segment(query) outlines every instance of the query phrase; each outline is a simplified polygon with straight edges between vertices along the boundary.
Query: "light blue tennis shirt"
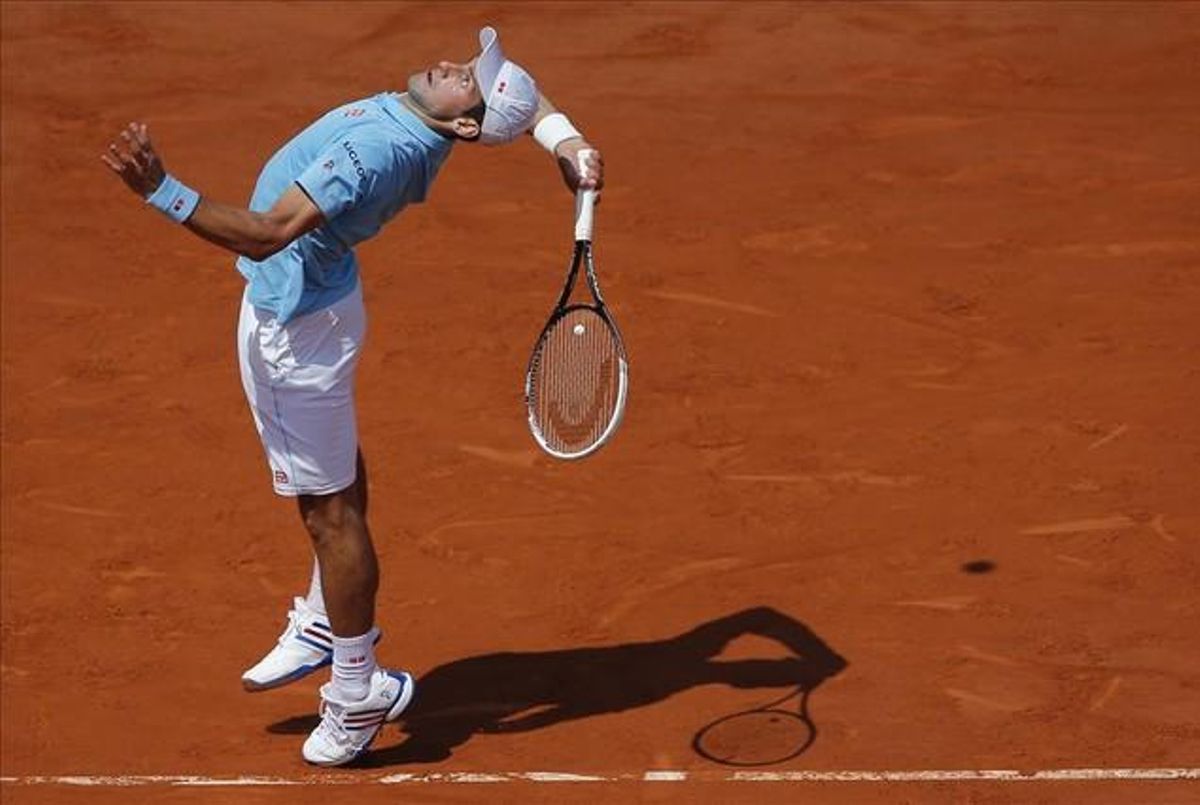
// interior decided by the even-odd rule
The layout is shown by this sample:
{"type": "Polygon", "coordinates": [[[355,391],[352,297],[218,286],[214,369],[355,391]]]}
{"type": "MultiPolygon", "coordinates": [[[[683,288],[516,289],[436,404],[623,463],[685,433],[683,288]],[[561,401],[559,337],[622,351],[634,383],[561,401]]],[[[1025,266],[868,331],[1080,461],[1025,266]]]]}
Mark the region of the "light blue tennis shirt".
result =
{"type": "Polygon", "coordinates": [[[438,171],[454,143],[431,129],[402,105],[395,93],[384,93],[336,108],[299,133],[270,158],[259,176],[249,207],[255,212],[267,212],[295,182],[322,211],[325,222],[262,262],[240,256],[236,267],[247,280],[252,305],[273,312],[281,322],[326,307],[352,292],[358,281],[358,264],[352,247],[376,234],[382,226],[408,204],[423,202],[438,171]]]}

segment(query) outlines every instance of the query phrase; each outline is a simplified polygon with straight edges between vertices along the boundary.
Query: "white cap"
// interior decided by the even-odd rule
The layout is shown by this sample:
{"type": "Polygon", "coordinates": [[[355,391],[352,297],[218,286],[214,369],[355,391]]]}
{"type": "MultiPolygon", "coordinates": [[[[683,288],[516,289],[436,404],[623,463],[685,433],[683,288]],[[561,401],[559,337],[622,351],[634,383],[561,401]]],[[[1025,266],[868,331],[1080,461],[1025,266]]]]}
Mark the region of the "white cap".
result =
{"type": "Polygon", "coordinates": [[[537,111],[539,94],[535,81],[530,74],[517,64],[507,59],[500,46],[497,32],[491,26],[480,29],[479,36],[481,50],[475,66],[476,77],[481,90],[486,109],[481,128],[480,140],[483,144],[494,145],[510,142],[532,126],[537,111]]]}

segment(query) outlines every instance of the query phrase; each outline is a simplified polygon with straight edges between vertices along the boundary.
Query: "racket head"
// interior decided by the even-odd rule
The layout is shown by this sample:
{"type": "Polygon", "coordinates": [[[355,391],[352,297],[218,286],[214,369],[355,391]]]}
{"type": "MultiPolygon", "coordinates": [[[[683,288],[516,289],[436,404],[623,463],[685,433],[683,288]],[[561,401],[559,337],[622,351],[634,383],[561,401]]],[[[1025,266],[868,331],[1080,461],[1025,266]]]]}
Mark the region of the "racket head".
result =
{"type": "Polygon", "coordinates": [[[699,731],[693,739],[693,748],[701,756],[722,766],[751,767],[774,765],[793,759],[804,753],[815,740],[815,729],[805,713],[777,708],[764,708],[751,710],[726,716],[711,723],[699,731]]]}
{"type": "Polygon", "coordinates": [[[534,348],[526,374],[525,393],[529,426],[535,441],[550,455],[563,460],[580,459],[596,451],[613,436],[623,417],[628,389],[628,362],[619,331],[602,305],[575,304],[558,309],[543,330],[534,348]]]}
{"type": "Polygon", "coordinates": [[[773,765],[793,759],[804,753],[815,741],[817,730],[808,713],[808,701],[812,688],[799,685],[782,697],[757,707],[718,718],[699,730],[694,737],[692,745],[697,754],[713,762],[732,767],[751,767],[773,765]],[[798,703],[787,708],[783,704],[798,696],[798,703]]]}

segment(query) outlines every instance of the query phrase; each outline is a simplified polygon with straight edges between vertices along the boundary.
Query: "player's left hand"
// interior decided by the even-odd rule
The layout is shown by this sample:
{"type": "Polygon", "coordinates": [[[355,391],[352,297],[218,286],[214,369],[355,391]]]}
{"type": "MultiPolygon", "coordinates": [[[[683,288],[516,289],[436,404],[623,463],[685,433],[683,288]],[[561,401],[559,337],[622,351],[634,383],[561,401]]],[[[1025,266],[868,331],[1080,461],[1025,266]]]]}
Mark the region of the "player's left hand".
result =
{"type": "Polygon", "coordinates": [[[573,192],[583,189],[602,190],[604,183],[604,169],[603,158],[600,151],[580,136],[559,143],[555,150],[557,161],[567,187],[573,192]],[[593,151],[585,160],[586,170],[581,176],[578,167],[578,153],[587,150],[593,151]]]}
{"type": "Polygon", "coordinates": [[[101,154],[101,158],[125,183],[129,188],[144,198],[150,197],[160,185],[166,174],[164,167],[149,138],[147,127],[144,123],[130,123],[120,134],[124,147],[120,148],[116,143],[110,143],[107,153],[101,154]]]}

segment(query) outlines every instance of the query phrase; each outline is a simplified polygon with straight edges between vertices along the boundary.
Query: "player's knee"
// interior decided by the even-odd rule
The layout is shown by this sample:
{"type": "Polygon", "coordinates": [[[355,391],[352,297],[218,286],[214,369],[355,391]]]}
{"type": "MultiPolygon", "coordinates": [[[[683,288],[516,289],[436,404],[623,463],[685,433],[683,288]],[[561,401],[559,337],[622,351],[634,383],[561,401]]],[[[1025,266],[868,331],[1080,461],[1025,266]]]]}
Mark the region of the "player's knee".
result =
{"type": "Polygon", "coordinates": [[[346,531],[350,512],[342,501],[333,496],[315,496],[301,502],[301,512],[304,525],[314,543],[318,544],[335,542],[341,539],[346,531]]]}

